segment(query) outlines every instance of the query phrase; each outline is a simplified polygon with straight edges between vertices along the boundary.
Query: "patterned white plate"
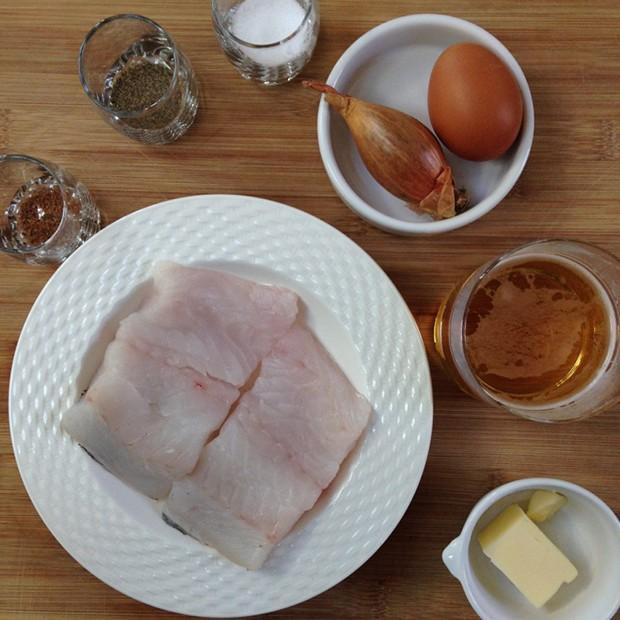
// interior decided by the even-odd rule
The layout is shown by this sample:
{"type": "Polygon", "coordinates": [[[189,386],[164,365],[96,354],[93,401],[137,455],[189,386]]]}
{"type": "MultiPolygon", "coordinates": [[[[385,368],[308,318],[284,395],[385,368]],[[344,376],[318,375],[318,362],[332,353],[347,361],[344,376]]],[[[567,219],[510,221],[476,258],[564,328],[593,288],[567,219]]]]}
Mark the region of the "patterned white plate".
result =
{"type": "Polygon", "coordinates": [[[432,426],[432,402],[429,372],[422,339],[404,301],[381,269],[352,241],[322,221],[284,205],[251,197],[210,195],[172,200],[134,213],[106,227],[66,261],[52,277],[36,301],[25,324],[15,354],[10,383],[9,407],[12,441],[21,476],[32,501],[50,531],[79,563],[110,586],[140,601],[175,612],[208,617],[229,617],[264,613],[299,603],[332,587],[358,568],[378,549],[399,522],[417,487],[426,461],[432,426]],[[366,393],[374,409],[367,433],[317,507],[281,543],[261,570],[252,572],[235,566],[212,550],[162,523],[156,503],[134,492],[93,462],[60,428],[62,413],[77,399],[99,361],[104,346],[113,334],[115,320],[129,312],[137,285],[145,280],[153,262],[160,259],[207,264],[261,281],[288,285],[302,296],[304,317],[361,392],[366,393]]]}

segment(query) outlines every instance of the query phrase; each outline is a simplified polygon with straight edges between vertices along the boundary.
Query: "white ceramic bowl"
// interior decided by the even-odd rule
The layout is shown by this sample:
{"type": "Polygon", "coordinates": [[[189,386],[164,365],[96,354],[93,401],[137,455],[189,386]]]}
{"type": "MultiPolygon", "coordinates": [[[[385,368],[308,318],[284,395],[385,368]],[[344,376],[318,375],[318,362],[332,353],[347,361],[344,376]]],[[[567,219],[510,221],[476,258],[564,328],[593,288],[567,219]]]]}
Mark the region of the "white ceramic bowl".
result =
{"type": "Polygon", "coordinates": [[[370,30],[351,45],[337,62],[327,81],[338,90],[369,101],[398,109],[411,115],[431,127],[427,107],[428,82],[433,65],[443,50],[452,44],[469,41],[478,43],[490,49],[511,69],[521,89],[524,105],[524,120],[520,136],[506,155],[490,162],[472,162],[461,159],[446,150],[458,187],[465,187],[469,192],[473,206],[465,212],[447,220],[434,221],[427,215],[419,215],[410,210],[405,203],[382,188],[367,171],[344,122],[323,100],[320,104],[318,114],[318,136],[320,152],[328,175],[337,193],[348,206],[365,220],[389,232],[406,235],[439,233],[455,229],[471,223],[490,211],[503,199],[517,181],[529,156],[534,134],[534,112],[532,98],[525,76],[513,56],[495,37],[475,24],[450,16],[430,14],[421,14],[397,18],[370,30]]]}
{"type": "Polygon", "coordinates": [[[501,486],[484,496],[474,507],[466,521],[461,534],[445,548],[442,558],[450,572],[459,580],[470,603],[482,620],[610,620],[620,608],[620,522],[608,506],[599,498],[580,486],[561,480],[549,478],[530,478],[515,481],[501,486]],[[554,490],[566,496],[568,501],[553,517],[538,525],[576,566],[580,573],[572,583],[563,585],[555,596],[541,609],[534,608],[483,553],[477,539],[478,532],[510,504],[518,503],[525,507],[533,491],[538,489],[554,490]]]}

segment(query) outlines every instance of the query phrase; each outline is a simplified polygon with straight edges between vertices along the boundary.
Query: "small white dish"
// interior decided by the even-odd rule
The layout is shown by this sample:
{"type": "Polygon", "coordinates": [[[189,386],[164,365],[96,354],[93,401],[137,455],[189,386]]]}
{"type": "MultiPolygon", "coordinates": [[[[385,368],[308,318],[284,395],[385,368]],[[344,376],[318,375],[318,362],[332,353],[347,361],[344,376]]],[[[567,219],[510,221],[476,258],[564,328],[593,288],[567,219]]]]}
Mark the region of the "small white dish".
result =
{"type": "Polygon", "coordinates": [[[484,496],[471,511],[460,535],[447,546],[442,555],[442,559],[452,574],[459,580],[472,607],[483,620],[610,620],[620,608],[620,521],[601,499],[582,487],[562,480],[549,478],[528,478],[502,485],[484,496]],[[565,495],[568,501],[551,519],[537,525],[566,555],[580,572],[571,584],[564,584],[552,599],[542,609],[536,609],[491,562],[483,553],[477,539],[478,533],[505,508],[515,502],[526,508],[530,495],[537,489],[553,490],[565,495]]]}
{"type": "Polygon", "coordinates": [[[397,109],[413,116],[431,128],[427,106],[428,81],[435,61],[445,48],[458,42],[476,42],[488,48],[504,61],[514,74],[523,95],[524,117],[522,129],[516,142],[502,158],[486,162],[473,162],[460,159],[444,148],[458,187],[465,187],[470,195],[472,208],[448,220],[433,221],[430,216],[417,214],[407,207],[406,203],[383,189],[368,172],[361,159],[344,121],[321,100],[318,113],[318,138],[320,151],[326,171],[335,190],[346,204],[361,217],[376,226],[389,232],[406,235],[441,233],[467,225],[486,214],[502,200],[517,181],[527,161],[533,140],[534,128],[534,109],[529,87],[522,70],[507,48],[492,35],[477,25],[455,17],[431,14],[419,14],[394,19],[369,31],[352,44],[339,59],[329,76],[328,82],[338,90],[365,100],[397,109]]]}

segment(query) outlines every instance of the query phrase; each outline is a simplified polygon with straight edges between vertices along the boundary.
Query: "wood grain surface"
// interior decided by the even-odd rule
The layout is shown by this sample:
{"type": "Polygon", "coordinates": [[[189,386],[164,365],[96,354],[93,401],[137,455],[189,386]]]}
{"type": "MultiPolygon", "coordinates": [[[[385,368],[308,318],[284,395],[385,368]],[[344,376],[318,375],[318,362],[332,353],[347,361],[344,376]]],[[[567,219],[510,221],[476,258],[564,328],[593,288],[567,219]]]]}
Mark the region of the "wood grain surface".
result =
{"type": "MultiPolygon", "coordinates": [[[[399,238],[374,229],[353,215],[336,196],[321,165],[316,139],[316,97],[294,84],[268,90],[242,80],[220,51],[213,35],[208,0],[135,0],[130,3],[113,0],[2,0],[0,7],[0,151],[29,153],[61,164],[87,183],[108,223],[135,210],[169,198],[202,193],[241,193],[282,201],[317,216],[344,232],[376,259],[405,297],[430,347],[433,315],[452,283],[484,261],[525,241],[546,237],[569,237],[592,242],[620,256],[620,4],[617,0],[437,1],[421,0],[323,0],[319,45],[304,75],[324,79],[342,52],[365,31],[398,15],[438,11],[472,20],[496,35],[513,52],[529,80],[536,108],[536,134],[530,160],[517,186],[497,209],[467,228],[433,238],[399,238]],[[83,94],[77,76],[77,52],[84,34],[99,18],[126,11],[142,12],[167,27],[190,58],[202,85],[202,109],[195,125],[179,143],[163,147],[146,147],[126,139],[104,123],[83,94]]],[[[279,618],[475,619],[459,585],[441,563],[441,550],[458,532],[475,501],[498,484],[526,476],[550,475],[580,483],[602,497],[617,513],[620,509],[620,407],[585,422],[551,427],[528,422],[482,405],[459,392],[431,359],[435,402],[434,431],[429,459],[419,490],[397,529],[375,556],[343,583],[299,606],[272,615],[279,618]]],[[[132,601],[94,578],[63,550],[38,517],[20,481],[10,443],[7,408],[9,375],[15,344],[32,303],[54,269],[28,266],[0,255],[0,618],[62,618],[166,618],[175,616],[132,601]]]]}

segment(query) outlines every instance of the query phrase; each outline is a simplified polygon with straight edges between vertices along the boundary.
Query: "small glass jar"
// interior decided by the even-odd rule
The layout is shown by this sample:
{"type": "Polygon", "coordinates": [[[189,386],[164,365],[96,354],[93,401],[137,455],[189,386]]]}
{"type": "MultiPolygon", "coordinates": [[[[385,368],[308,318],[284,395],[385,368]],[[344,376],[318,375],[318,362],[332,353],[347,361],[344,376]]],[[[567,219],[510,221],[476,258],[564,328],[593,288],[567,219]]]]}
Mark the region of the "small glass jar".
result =
{"type": "Polygon", "coordinates": [[[94,26],[84,39],[79,52],[79,76],[84,91],[108,123],[128,137],[147,144],[163,144],[179,139],[189,128],[195,119],[199,105],[198,86],[189,62],[167,32],[155,22],[143,16],[132,14],[123,14],[106,18],[94,26]]]}
{"type": "Polygon", "coordinates": [[[230,61],[244,78],[258,81],[267,86],[284,84],[297,76],[311,57],[317,41],[320,22],[318,0],[212,0],[212,20],[219,43],[230,61]]]}
{"type": "Polygon", "coordinates": [[[100,215],[87,188],[59,166],[25,155],[11,154],[0,157],[0,251],[31,264],[60,263],[89,238],[100,229],[100,215]]]}
{"type": "Polygon", "coordinates": [[[620,401],[620,260],[600,248],[581,242],[566,240],[543,240],[524,245],[481,266],[455,287],[440,306],[434,324],[434,344],[444,369],[464,391],[474,397],[528,419],[544,422],[557,422],[583,419],[611,407],[620,401]]]}

